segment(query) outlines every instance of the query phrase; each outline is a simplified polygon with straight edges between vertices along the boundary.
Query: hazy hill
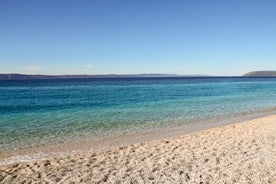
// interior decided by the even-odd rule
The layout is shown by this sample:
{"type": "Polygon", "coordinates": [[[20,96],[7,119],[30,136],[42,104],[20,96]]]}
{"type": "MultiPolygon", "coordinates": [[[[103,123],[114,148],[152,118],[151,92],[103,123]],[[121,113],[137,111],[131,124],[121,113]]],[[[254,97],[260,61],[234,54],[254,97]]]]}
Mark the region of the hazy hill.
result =
{"type": "Polygon", "coordinates": [[[253,76],[276,76],[276,71],[252,71],[254,72],[249,72],[243,75],[244,76],[250,76],[248,77],[253,76]]]}

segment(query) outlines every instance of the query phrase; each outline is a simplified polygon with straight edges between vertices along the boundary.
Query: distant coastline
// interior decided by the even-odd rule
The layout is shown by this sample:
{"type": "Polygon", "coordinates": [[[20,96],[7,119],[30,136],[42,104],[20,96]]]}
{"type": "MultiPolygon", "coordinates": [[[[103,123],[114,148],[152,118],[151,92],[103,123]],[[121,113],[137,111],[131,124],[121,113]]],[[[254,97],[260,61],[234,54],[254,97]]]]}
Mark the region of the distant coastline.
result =
{"type": "Polygon", "coordinates": [[[42,75],[38,74],[36,75],[20,74],[0,74],[0,80],[31,80],[50,79],[80,79],[107,78],[151,78],[170,77],[211,77],[207,75],[186,75],[168,74],[121,74],[123,75],[117,74],[96,75],[42,75]]]}
{"type": "Polygon", "coordinates": [[[159,78],[166,77],[164,78],[171,77],[276,77],[276,71],[252,71],[254,72],[249,72],[241,76],[220,76],[200,75],[188,75],[168,74],[139,74],[112,74],[92,75],[84,75],[86,74],[80,75],[44,75],[38,74],[34,75],[28,74],[19,74],[15,73],[9,74],[0,74],[0,80],[32,80],[53,79],[83,79],[104,78],[159,78]]]}

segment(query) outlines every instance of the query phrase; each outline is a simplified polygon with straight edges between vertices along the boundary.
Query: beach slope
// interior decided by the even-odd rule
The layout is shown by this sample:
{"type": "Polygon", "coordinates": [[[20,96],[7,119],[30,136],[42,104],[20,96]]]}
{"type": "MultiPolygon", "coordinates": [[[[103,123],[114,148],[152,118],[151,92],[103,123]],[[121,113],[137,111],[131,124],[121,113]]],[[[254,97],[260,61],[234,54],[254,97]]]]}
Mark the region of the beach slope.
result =
{"type": "Polygon", "coordinates": [[[209,183],[276,183],[276,115],[273,115],[226,126],[219,127],[173,138],[144,143],[136,144],[105,151],[94,153],[86,153],[70,156],[63,158],[56,158],[26,163],[17,163],[0,167],[0,183],[100,183],[209,183]]]}

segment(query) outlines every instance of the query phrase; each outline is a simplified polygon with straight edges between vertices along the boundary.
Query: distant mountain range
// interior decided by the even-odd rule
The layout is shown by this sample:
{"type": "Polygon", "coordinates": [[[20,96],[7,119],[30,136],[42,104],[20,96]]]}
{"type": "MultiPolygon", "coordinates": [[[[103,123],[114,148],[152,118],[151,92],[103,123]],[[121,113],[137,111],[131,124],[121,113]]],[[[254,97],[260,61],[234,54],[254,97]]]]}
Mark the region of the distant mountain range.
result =
{"type": "Polygon", "coordinates": [[[186,75],[166,74],[135,74],[117,75],[113,74],[103,75],[37,75],[17,74],[0,74],[0,80],[31,80],[50,79],[80,79],[99,78],[145,78],[164,77],[207,77],[207,75],[186,75]]]}
{"type": "Polygon", "coordinates": [[[248,77],[255,77],[259,76],[260,77],[264,77],[266,76],[271,77],[275,76],[276,78],[276,71],[252,71],[254,72],[249,72],[243,75],[243,76],[248,77]]]}

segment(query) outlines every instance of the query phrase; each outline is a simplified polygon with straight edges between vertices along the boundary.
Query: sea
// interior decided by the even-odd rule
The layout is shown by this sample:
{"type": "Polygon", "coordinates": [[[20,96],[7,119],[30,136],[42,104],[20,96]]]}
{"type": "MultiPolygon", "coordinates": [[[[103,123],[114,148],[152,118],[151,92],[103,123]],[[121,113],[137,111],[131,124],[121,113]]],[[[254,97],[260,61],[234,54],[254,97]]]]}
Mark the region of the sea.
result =
{"type": "Polygon", "coordinates": [[[276,110],[276,78],[270,77],[187,77],[180,77],[174,78],[104,78],[84,79],[28,80],[0,81],[0,154],[10,154],[20,150],[28,150],[41,147],[68,144],[73,141],[75,142],[92,141],[96,142],[111,136],[120,136],[140,133],[153,132],[158,129],[167,129],[202,123],[214,122],[219,120],[276,110]]]}

